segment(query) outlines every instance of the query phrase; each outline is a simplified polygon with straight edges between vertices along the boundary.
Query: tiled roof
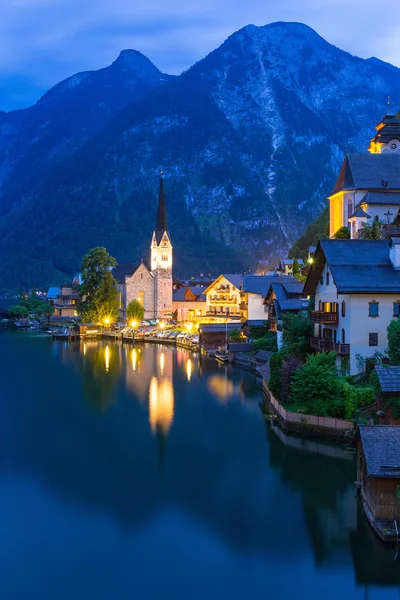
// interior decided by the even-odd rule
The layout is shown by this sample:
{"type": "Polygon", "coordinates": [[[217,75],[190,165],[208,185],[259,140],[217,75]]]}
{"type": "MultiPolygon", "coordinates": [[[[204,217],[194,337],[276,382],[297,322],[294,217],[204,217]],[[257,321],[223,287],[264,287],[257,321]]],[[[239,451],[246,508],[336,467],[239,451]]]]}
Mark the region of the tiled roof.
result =
{"type": "Polygon", "coordinates": [[[357,206],[360,206],[361,204],[376,205],[400,205],[400,192],[389,192],[368,192],[364,195],[360,201],[357,206]]]}
{"type": "Polygon", "coordinates": [[[267,275],[263,276],[253,275],[245,275],[243,278],[243,291],[251,293],[259,294],[264,297],[267,293],[271,284],[277,282],[284,281],[291,281],[295,282],[297,280],[291,276],[279,275],[267,275]]]}
{"type": "Polygon", "coordinates": [[[260,350],[254,355],[253,359],[262,360],[269,361],[269,360],[273,353],[272,351],[260,350]]]}
{"type": "Polygon", "coordinates": [[[395,189],[400,190],[400,155],[384,154],[352,153],[346,155],[340,172],[332,193],[333,194],[342,190],[348,190],[359,189],[372,190],[395,189]],[[386,185],[382,182],[386,182],[386,185]]]}
{"type": "Polygon", "coordinates": [[[400,393],[400,366],[392,366],[388,367],[380,366],[376,366],[375,369],[379,382],[382,392],[386,393],[391,392],[400,393]]]}
{"type": "Polygon", "coordinates": [[[359,431],[365,458],[368,476],[373,477],[400,478],[400,426],[378,425],[369,426],[365,425],[360,425],[359,431]]]}
{"type": "Polygon", "coordinates": [[[243,322],[243,326],[256,327],[260,327],[267,326],[267,318],[264,320],[247,320],[244,324],[243,322]]]}
{"type": "Polygon", "coordinates": [[[400,293],[400,271],[393,268],[389,255],[389,244],[387,240],[346,240],[320,240],[317,249],[314,262],[307,279],[304,290],[306,294],[314,294],[325,263],[328,262],[338,293],[400,293]]]}
{"type": "Polygon", "coordinates": [[[240,289],[243,283],[243,276],[240,274],[225,274],[224,272],[223,277],[224,277],[232,284],[239,289],[240,289]]]}
{"type": "Polygon", "coordinates": [[[358,206],[355,211],[349,218],[357,217],[372,218],[360,207],[362,206],[358,206]]]}
{"type": "Polygon", "coordinates": [[[174,292],[173,297],[173,301],[198,302],[206,302],[206,295],[202,292],[204,291],[202,287],[189,286],[185,286],[174,292]],[[186,298],[185,295],[189,289],[194,295],[195,299],[191,300],[186,298]]]}

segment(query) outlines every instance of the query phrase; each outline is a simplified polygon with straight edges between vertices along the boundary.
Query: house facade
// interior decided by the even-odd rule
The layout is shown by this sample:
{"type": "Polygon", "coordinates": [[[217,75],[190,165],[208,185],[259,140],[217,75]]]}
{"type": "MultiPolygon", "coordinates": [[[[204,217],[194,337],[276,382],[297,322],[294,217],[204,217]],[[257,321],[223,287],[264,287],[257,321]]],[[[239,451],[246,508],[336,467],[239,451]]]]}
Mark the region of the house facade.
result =
{"type": "Polygon", "coordinates": [[[241,312],[240,304],[241,302],[240,292],[243,284],[243,276],[240,274],[221,274],[213,283],[204,290],[206,298],[206,316],[217,320],[234,319],[240,320],[241,312]]]}
{"type": "Polygon", "coordinates": [[[342,367],[343,371],[354,375],[363,370],[362,362],[374,357],[375,352],[384,353],[387,348],[387,327],[392,319],[400,315],[400,238],[389,240],[320,240],[304,289],[306,295],[315,295],[315,310],[311,312],[311,319],[314,324],[314,335],[311,339],[312,349],[319,351],[337,351],[337,365],[342,367]]]}
{"type": "Polygon", "coordinates": [[[74,287],[76,282],[69,284],[64,284],[58,287],[50,287],[47,293],[47,300],[54,308],[54,315],[58,317],[67,317],[72,318],[77,316],[77,305],[80,299],[79,294],[74,287]]]}
{"type": "Polygon", "coordinates": [[[308,312],[309,300],[304,294],[304,282],[299,282],[296,278],[290,277],[284,277],[277,281],[272,282],[269,287],[264,302],[264,306],[266,310],[267,314],[269,329],[273,331],[277,331],[278,322],[285,313],[296,313],[303,312],[305,316],[308,312]]]}
{"type": "Polygon", "coordinates": [[[364,222],[370,224],[375,219],[384,223],[392,223],[397,217],[400,207],[400,120],[389,109],[388,113],[376,127],[377,133],[370,143],[368,149],[368,153],[348,153],[345,157],[337,181],[329,198],[330,206],[330,238],[342,227],[349,226],[351,233],[351,239],[357,239],[364,222]]]}
{"type": "Polygon", "coordinates": [[[193,286],[185,286],[175,291],[173,295],[172,306],[173,315],[176,320],[181,322],[184,321],[190,321],[194,319],[200,319],[206,316],[207,301],[206,296],[204,293],[204,288],[193,286]]]}
{"type": "Polygon", "coordinates": [[[132,264],[120,264],[112,271],[117,283],[117,288],[120,293],[122,318],[126,318],[126,309],[130,301],[136,299],[143,305],[145,318],[168,319],[172,318],[172,299],[173,281],[172,277],[173,257],[173,250],[168,231],[163,178],[161,176],[156,227],[153,233],[150,249],[151,253],[149,268],[143,261],[138,265],[132,264]]]}

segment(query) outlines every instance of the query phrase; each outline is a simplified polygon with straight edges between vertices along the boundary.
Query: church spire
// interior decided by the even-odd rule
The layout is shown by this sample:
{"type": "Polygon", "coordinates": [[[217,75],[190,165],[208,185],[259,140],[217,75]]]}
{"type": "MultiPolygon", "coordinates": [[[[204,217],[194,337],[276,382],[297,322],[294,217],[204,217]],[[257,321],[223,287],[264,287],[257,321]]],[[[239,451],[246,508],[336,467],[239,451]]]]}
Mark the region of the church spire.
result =
{"type": "Polygon", "coordinates": [[[159,199],[158,208],[156,226],[156,233],[157,243],[159,243],[164,233],[168,230],[165,201],[164,190],[164,186],[163,173],[161,170],[160,177],[159,199]]]}

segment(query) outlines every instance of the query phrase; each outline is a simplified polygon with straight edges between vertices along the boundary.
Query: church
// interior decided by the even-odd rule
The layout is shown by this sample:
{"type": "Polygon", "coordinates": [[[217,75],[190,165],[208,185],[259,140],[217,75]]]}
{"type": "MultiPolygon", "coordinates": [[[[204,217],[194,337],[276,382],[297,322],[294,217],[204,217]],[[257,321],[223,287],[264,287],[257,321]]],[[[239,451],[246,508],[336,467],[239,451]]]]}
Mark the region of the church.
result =
{"type": "Polygon", "coordinates": [[[143,305],[145,319],[171,319],[172,313],[172,292],[173,286],[172,271],[173,259],[172,246],[168,231],[163,176],[161,173],[156,227],[153,233],[150,248],[151,252],[149,268],[142,260],[138,266],[133,264],[118,265],[112,272],[117,282],[117,288],[121,296],[121,307],[124,319],[126,317],[126,308],[131,301],[136,299],[143,305]]]}
{"type": "Polygon", "coordinates": [[[398,216],[400,208],[400,120],[397,115],[391,113],[389,103],[387,113],[376,127],[377,132],[370,142],[367,153],[348,153],[345,157],[337,180],[332,193],[329,197],[330,207],[330,238],[334,237],[335,233],[343,226],[349,227],[352,240],[357,238],[364,222],[370,224],[375,219],[382,223],[389,224],[393,223],[398,216]]]}

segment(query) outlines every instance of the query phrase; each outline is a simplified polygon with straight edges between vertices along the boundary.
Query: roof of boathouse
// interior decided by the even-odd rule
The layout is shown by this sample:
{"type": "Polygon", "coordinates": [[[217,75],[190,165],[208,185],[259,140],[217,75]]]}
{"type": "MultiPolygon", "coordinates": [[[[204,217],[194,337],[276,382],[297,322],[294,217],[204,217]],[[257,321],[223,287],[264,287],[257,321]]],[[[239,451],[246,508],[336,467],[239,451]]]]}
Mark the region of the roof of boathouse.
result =
{"type": "Polygon", "coordinates": [[[353,153],[348,153],[345,157],[337,180],[331,195],[343,190],[353,190],[357,189],[374,190],[400,190],[400,155],[390,154],[385,153],[379,154],[353,153]]]}
{"type": "Polygon", "coordinates": [[[327,263],[337,289],[338,293],[400,293],[400,270],[395,269],[390,259],[390,242],[386,240],[356,240],[344,239],[340,240],[328,239],[319,241],[315,255],[314,263],[312,265],[304,287],[305,295],[314,294],[326,263],[327,263]]]}
{"type": "Polygon", "coordinates": [[[383,393],[400,393],[400,366],[376,366],[375,369],[379,382],[380,387],[383,393]]]}
{"type": "Polygon", "coordinates": [[[360,437],[365,458],[368,476],[382,478],[400,478],[400,427],[387,425],[360,425],[358,430],[356,439],[360,437]]]}
{"type": "Polygon", "coordinates": [[[200,324],[199,331],[203,333],[216,333],[228,331],[231,331],[241,326],[239,321],[236,323],[220,323],[204,324],[200,324]]]}

